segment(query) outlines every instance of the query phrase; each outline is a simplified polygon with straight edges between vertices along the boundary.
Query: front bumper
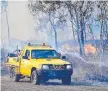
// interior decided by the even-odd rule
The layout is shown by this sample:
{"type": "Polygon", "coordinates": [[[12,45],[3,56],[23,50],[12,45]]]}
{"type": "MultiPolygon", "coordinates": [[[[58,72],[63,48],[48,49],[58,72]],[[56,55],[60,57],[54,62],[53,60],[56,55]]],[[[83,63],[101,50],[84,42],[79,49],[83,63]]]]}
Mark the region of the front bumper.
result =
{"type": "Polygon", "coordinates": [[[61,79],[68,76],[68,75],[72,75],[73,74],[73,70],[72,69],[70,70],[37,70],[38,76],[39,74],[42,78],[47,79],[61,79]]]}

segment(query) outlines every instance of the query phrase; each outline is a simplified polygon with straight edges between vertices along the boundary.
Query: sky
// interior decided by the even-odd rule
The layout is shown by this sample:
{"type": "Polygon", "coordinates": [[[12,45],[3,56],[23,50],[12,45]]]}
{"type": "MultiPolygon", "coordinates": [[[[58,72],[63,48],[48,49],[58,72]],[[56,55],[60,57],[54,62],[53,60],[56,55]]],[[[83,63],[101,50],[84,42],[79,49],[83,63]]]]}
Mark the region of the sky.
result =
{"type": "MultiPolygon", "coordinates": [[[[9,1],[8,4],[7,10],[8,18],[10,33],[10,37],[26,41],[27,40],[34,35],[34,26],[33,22],[32,15],[30,15],[30,13],[27,8],[27,2],[25,1],[26,2],[22,1],[9,1]]],[[[2,30],[1,34],[2,32],[2,37],[6,37],[5,38],[7,37],[7,26],[6,17],[6,13],[4,12],[1,17],[2,21],[1,22],[2,30]]]]}
{"type": "MultiPolygon", "coordinates": [[[[52,37],[43,32],[39,32],[34,30],[37,25],[38,24],[34,24],[33,16],[32,16],[28,10],[27,6],[28,2],[26,1],[8,1],[7,13],[8,17],[9,26],[10,32],[10,38],[16,39],[24,41],[32,40],[36,40],[42,42],[47,42],[45,41],[49,42],[48,41],[54,42],[54,37],[52,37]]],[[[69,28],[65,28],[63,31],[59,31],[58,29],[58,40],[59,42],[64,41],[71,40],[73,38],[72,31],[71,27],[67,27],[69,28]]],[[[6,18],[6,13],[4,13],[6,12],[2,13],[1,18],[1,31],[2,39],[5,41],[9,40],[8,39],[8,32],[7,32],[8,30],[6,18]]],[[[97,28],[97,30],[93,32],[96,34],[98,33],[96,31],[100,32],[99,31],[97,28]]]]}
{"type": "MultiPolygon", "coordinates": [[[[28,2],[26,1],[8,1],[8,5],[7,10],[8,18],[10,33],[10,37],[13,38],[18,39],[24,41],[30,40],[33,39],[40,40],[38,41],[44,40],[48,40],[48,36],[44,33],[36,32],[34,32],[34,26],[36,27],[36,23],[35,26],[34,23],[33,17],[28,10],[27,5],[28,2]]],[[[4,13],[6,12],[2,13],[1,18],[1,29],[2,39],[7,40],[8,36],[7,37],[8,33],[7,30],[8,32],[8,30],[6,18],[6,13],[4,13]]],[[[66,36],[66,38],[70,36],[68,36],[64,35],[65,36],[61,38],[62,35],[66,33],[66,31],[63,32],[63,34],[62,32],[60,37],[58,36],[59,40],[66,40],[65,37],[66,36]]],[[[58,35],[59,33],[60,33],[59,31],[58,35]]]]}

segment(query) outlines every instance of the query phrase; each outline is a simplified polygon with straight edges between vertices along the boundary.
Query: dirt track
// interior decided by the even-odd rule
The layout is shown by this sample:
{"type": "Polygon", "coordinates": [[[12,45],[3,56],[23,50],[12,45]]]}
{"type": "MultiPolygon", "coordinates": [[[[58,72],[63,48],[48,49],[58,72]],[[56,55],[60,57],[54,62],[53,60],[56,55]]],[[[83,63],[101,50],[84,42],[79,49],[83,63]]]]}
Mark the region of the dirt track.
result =
{"type": "Polygon", "coordinates": [[[37,86],[30,83],[29,80],[30,79],[24,79],[19,82],[14,82],[9,79],[8,76],[2,76],[1,79],[1,91],[108,91],[108,87],[100,86],[89,86],[90,84],[87,85],[85,82],[86,85],[83,84],[85,83],[81,84],[83,83],[77,84],[75,84],[75,83],[69,86],[63,86],[60,82],[60,80],[58,83],[54,81],[55,82],[48,82],[44,85],[37,86]]]}

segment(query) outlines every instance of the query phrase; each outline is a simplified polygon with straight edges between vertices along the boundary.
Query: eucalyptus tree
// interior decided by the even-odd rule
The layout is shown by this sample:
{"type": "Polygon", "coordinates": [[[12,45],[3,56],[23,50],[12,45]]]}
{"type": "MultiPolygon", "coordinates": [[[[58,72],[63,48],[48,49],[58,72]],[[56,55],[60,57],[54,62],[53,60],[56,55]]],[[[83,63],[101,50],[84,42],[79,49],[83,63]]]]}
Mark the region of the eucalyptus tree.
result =
{"type": "Polygon", "coordinates": [[[93,3],[95,2],[89,1],[69,1],[65,2],[65,3],[68,9],[69,13],[71,17],[71,22],[72,24],[75,23],[77,35],[78,43],[79,41],[80,50],[80,54],[83,55],[84,55],[84,46],[86,38],[86,29],[85,31],[86,28],[85,27],[87,22],[91,15],[93,10],[93,6],[94,4],[93,3]]]}
{"type": "Polygon", "coordinates": [[[46,21],[45,27],[47,23],[50,23],[50,25],[54,33],[55,42],[55,46],[57,50],[58,48],[58,44],[57,39],[58,41],[57,34],[57,28],[60,28],[60,25],[64,23],[63,22],[66,20],[63,18],[63,14],[60,13],[58,9],[59,9],[61,4],[59,4],[63,2],[57,1],[33,1],[31,0],[31,2],[30,0],[28,5],[30,12],[34,15],[32,16],[37,16],[38,13],[39,15],[39,13],[44,15],[44,18],[42,15],[41,19],[44,21],[46,21]]]}
{"type": "Polygon", "coordinates": [[[108,40],[108,1],[98,1],[97,3],[97,7],[99,11],[98,12],[97,17],[97,21],[99,21],[101,29],[100,30],[100,49],[101,53],[104,53],[104,49],[105,41],[108,40]]]}
{"type": "Polygon", "coordinates": [[[60,27],[58,26],[60,26],[56,21],[56,23],[55,25],[55,20],[57,20],[58,18],[59,23],[64,24],[64,22],[68,22],[66,20],[67,14],[61,13],[61,11],[65,11],[67,8],[68,12],[66,12],[70,15],[71,19],[70,18],[72,25],[72,30],[74,25],[74,27],[77,27],[75,29],[73,32],[74,39],[76,37],[75,34],[75,32],[74,31],[76,31],[77,37],[79,44],[80,50],[80,54],[83,55],[84,53],[84,45],[86,37],[86,32],[85,28],[86,24],[88,18],[90,18],[93,8],[93,2],[91,1],[30,1],[29,6],[29,7],[32,12],[33,15],[34,13],[37,14],[36,12],[38,11],[39,12],[44,12],[47,16],[48,20],[50,23],[54,32],[55,36],[55,44],[57,49],[57,31],[56,26],[60,27]]]}

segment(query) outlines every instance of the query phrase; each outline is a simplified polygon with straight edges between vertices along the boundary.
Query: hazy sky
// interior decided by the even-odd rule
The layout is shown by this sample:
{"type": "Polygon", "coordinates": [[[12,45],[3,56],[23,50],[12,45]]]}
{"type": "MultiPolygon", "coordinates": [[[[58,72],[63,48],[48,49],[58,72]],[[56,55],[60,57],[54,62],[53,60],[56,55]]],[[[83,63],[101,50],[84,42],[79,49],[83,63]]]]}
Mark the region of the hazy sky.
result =
{"type": "MultiPolygon", "coordinates": [[[[22,40],[27,40],[34,36],[34,25],[32,16],[28,10],[27,7],[27,1],[9,1],[8,4],[7,11],[8,15],[8,19],[10,30],[10,37],[22,40]]],[[[6,17],[6,13],[3,13],[1,19],[2,17],[2,23],[1,21],[2,29],[2,37],[5,38],[7,37],[7,28],[6,17]]]]}
{"type": "MultiPolygon", "coordinates": [[[[49,41],[54,42],[54,38],[51,39],[51,36],[49,36],[45,33],[41,32],[34,32],[34,24],[33,17],[28,10],[27,5],[28,2],[26,1],[8,1],[7,14],[8,12],[8,19],[10,31],[10,37],[16,39],[22,40],[25,41],[34,39],[40,41],[49,41]]],[[[69,28],[65,28],[64,31],[58,31],[57,29],[58,33],[58,41],[62,41],[71,40],[73,37],[71,27],[67,27],[69,28]]],[[[7,40],[7,34],[8,36],[7,31],[8,31],[7,26],[6,17],[6,13],[4,13],[6,12],[2,13],[1,20],[1,27],[2,39],[7,40]]],[[[36,28],[36,23],[35,26],[36,28]]]]}
{"type": "MultiPolygon", "coordinates": [[[[10,37],[13,38],[26,41],[26,40],[30,40],[35,39],[40,41],[44,41],[43,40],[45,41],[48,40],[49,37],[48,36],[46,33],[37,32],[36,34],[34,31],[34,24],[33,17],[28,10],[27,5],[28,2],[26,1],[9,1],[8,4],[7,11],[8,15],[8,19],[10,32],[10,37]]],[[[1,18],[2,18],[1,24],[2,28],[2,38],[5,40],[7,40],[7,34],[8,36],[7,32],[8,33],[6,18],[6,14],[5,12],[3,13],[1,18]]],[[[72,33],[71,35],[70,33],[71,29],[70,31],[65,30],[67,31],[59,32],[58,31],[58,35],[61,34],[61,36],[58,36],[59,41],[70,39],[71,36],[72,38],[72,33]],[[67,34],[65,33],[70,34],[70,36],[69,38],[69,35],[65,35],[63,34],[67,34]]]]}

